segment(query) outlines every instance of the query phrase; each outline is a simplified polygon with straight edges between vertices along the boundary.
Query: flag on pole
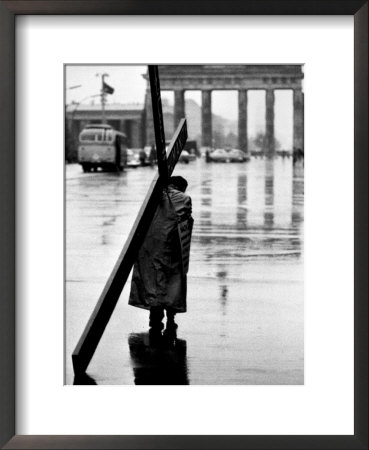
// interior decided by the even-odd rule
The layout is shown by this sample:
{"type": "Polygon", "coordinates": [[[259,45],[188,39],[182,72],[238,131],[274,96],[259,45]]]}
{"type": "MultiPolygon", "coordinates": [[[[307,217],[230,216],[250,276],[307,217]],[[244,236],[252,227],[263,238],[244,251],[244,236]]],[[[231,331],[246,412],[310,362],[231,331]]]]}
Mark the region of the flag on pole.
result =
{"type": "Polygon", "coordinates": [[[103,84],[103,92],[107,94],[113,94],[114,92],[114,88],[109,85],[104,81],[103,84]]]}

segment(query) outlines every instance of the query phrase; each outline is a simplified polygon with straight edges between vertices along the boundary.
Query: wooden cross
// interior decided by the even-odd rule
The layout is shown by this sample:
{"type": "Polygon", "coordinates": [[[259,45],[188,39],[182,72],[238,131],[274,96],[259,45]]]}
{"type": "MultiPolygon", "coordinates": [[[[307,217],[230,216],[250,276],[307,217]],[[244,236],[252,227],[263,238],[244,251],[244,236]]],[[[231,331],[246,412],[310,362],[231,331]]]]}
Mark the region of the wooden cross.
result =
{"type": "Polygon", "coordinates": [[[149,66],[149,75],[151,91],[154,124],[158,166],[158,171],[151,184],[127,240],[109,277],[97,303],[73,352],[72,357],[73,366],[75,375],[84,374],[88,366],[112,314],[138,254],[154,215],[162,193],[163,188],[167,185],[168,179],[172,173],[187,140],[187,134],[186,119],[181,119],[168,148],[166,150],[159,77],[158,66],[149,66]]]}

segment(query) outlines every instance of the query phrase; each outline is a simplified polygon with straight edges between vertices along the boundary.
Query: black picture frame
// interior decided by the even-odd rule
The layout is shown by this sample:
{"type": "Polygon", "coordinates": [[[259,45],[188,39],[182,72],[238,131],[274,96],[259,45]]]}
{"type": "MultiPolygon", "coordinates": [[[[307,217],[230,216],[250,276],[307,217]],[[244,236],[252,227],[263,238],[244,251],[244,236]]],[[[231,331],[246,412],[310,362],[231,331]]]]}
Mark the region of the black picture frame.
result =
{"type": "Polygon", "coordinates": [[[1,153],[0,176],[0,292],[0,445],[8,449],[49,449],[53,448],[78,449],[223,449],[368,449],[368,127],[368,1],[362,0],[189,0],[133,0],[51,0],[33,1],[11,0],[0,2],[0,149],[1,153]],[[354,128],[355,142],[354,165],[355,215],[354,266],[354,317],[355,321],[354,378],[354,435],[346,436],[177,436],[39,436],[15,436],[15,297],[16,291],[15,266],[15,238],[16,214],[15,197],[15,16],[22,14],[113,14],[180,15],[184,14],[229,15],[267,15],[354,15],[354,66],[355,71],[354,108],[354,128]]]}

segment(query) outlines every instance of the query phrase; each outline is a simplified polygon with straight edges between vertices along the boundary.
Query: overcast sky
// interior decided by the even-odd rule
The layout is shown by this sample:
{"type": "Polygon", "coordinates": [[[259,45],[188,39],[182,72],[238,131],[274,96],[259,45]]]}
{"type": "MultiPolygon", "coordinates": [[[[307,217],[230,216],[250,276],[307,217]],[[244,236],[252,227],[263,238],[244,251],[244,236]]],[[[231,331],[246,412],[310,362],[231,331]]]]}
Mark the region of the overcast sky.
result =
{"type": "MultiPolygon", "coordinates": [[[[147,72],[147,66],[121,65],[67,65],[66,70],[66,100],[67,104],[73,101],[88,104],[92,101],[99,102],[99,98],[91,97],[100,93],[101,86],[101,77],[96,75],[106,73],[110,75],[104,80],[114,88],[114,93],[108,96],[108,103],[144,103],[144,99],[146,87],[146,80],[141,76],[147,72]]],[[[292,148],[292,91],[275,91],[275,133],[277,138],[285,148],[292,148]]],[[[264,131],[265,125],[265,96],[264,91],[248,91],[248,132],[251,137],[258,131],[264,131]]],[[[238,103],[236,91],[212,91],[212,112],[227,119],[238,120],[238,103]]],[[[186,98],[192,98],[201,106],[201,91],[186,91],[186,98]]],[[[162,91],[162,99],[166,98],[173,104],[173,92],[162,91]]]]}

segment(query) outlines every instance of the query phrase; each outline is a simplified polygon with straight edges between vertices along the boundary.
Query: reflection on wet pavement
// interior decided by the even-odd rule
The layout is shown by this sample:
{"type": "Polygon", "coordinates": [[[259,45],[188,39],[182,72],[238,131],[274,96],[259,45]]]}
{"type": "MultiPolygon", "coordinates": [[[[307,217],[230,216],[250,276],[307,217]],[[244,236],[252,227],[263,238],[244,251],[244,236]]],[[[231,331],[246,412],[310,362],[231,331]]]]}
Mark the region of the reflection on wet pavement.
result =
{"type": "MultiPolygon", "coordinates": [[[[115,311],[88,369],[89,376],[98,384],[302,384],[304,380],[303,254],[304,180],[303,166],[286,159],[255,159],[243,164],[207,164],[202,160],[178,165],[174,174],[185,176],[189,183],[188,191],[193,201],[194,228],[188,277],[188,313],[177,315],[179,339],[175,348],[152,348],[148,339],[148,313],[127,305],[129,284],[124,289],[115,311]]],[[[74,380],[70,356],[127,237],[155,171],[149,167],[128,170],[120,175],[101,173],[83,174],[77,165],[69,165],[67,169],[66,193],[67,197],[66,214],[66,384],[89,384],[88,380],[74,380]]]]}
{"type": "Polygon", "coordinates": [[[133,333],[129,335],[128,342],[132,367],[134,376],[134,383],[137,385],[185,385],[189,384],[187,374],[188,371],[187,366],[186,351],[187,353],[186,341],[181,339],[176,339],[170,343],[165,341],[164,338],[154,344],[150,340],[149,333],[133,333]]]}

